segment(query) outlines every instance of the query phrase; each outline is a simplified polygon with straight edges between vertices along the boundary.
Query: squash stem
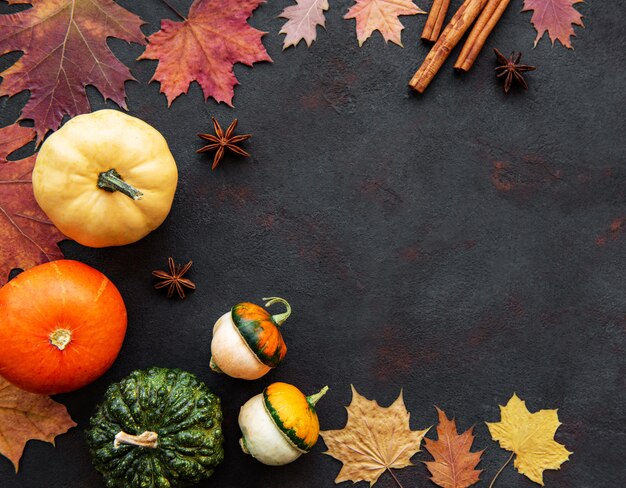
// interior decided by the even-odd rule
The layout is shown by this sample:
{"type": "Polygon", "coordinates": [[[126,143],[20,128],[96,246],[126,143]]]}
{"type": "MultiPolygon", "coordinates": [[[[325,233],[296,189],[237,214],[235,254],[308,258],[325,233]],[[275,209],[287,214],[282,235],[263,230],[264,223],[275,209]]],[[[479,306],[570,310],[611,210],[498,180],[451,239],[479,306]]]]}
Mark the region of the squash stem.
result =
{"type": "Polygon", "coordinates": [[[311,407],[315,407],[316,403],[326,394],[329,389],[328,386],[325,386],[317,393],[306,397],[307,401],[307,402],[311,407]]]}
{"type": "Polygon", "coordinates": [[[98,188],[111,192],[118,191],[131,198],[134,200],[142,199],[143,193],[127,183],[122,179],[120,174],[114,169],[111,169],[105,172],[101,172],[98,177],[98,182],[97,184],[98,188]]]}
{"type": "Polygon", "coordinates": [[[265,307],[268,307],[275,303],[281,303],[286,306],[286,311],[281,314],[272,315],[272,320],[280,327],[287,319],[291,313],[291,307],[289,303],[285,300],[281,298],[277,297],[271,297],[267,298],[263,298],[264,301],[268,301],[265,303],[265,307]]]}
{"type": "Polygon", "coordinates": [[[66,329],[60,328],[51,333],[49,337],[50,343],[56,347],[62,352],[70,343],[72,338],[72,334],[70,330],[66,329]]]}
{"type": "Polygon", "coordinates": [[[240,437],[239,443],[241,448],[244,453],[250,455],[250,453],[247,447],[244,436],[241,439],[240,437]]]}
{"type": "Polygon", "coordinates": [[[141,434],[137,436],[125,433],[125,432],[121,431],[115,435],[114,444],[114,448],[117,449],[123,444],[136,446],[154,449],[158,447],[158,433],[150,431],[145,431],[141,434]]]}
{"type": "Polygon", "coordinates": [[[223,372],[217,365],[214,361],[212,356],[211,355],[210,362],[210,368],[213,372],[218,373],[223,373],[223,372]]]}

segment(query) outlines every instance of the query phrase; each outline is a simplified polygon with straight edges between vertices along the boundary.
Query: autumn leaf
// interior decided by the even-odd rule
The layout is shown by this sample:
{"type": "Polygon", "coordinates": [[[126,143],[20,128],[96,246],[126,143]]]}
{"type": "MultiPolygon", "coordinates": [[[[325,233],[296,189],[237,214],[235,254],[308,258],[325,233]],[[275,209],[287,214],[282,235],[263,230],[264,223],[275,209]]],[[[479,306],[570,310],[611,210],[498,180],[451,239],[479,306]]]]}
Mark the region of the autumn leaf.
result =
{"type": "Polygon", "coordinates": [[[290,46],[296,46],[303,38],[309,48],[316,39],[316,30],[317,24],[325,28],[325,20],[324,11],[328,10],[329,5],[327,0],[297,0],[297,4],[285,8],[279,16],[279,17],[288,19],[281,29],[280,34],[286,34],[283,44],[283,50],[290,46]]]}
{"type": "Polygon", "coordinates": [[[571,453],[561,444],[554,440],[555,432],[561,424],[558,419],[557,410],[541,410],[535,413],[530,413],[523,401],[514,394],[505,407],[500,406],[501,416],[501,422],[487,423],[490,433],[494,441],[498,441],[501,447],[512,452],[511,458],[516,455],[514,465],[519,472],[538,484],[543,485],[543,472],[547,469],[560,469],[561,464],[568,460],[571,453]]]}
{"type": "Polygon", "coordinates": [[[474,438],[471,428],[459,435],[457,432],[455,420],[449,420],[444,412],[437,407],[439,422],[437,429],[438,440],[425,439],[425,449],[433,456],[434,460],[425,463],[431,474],[431,481],[442,488],[466,488],[475,484],[479,481],[480,470],[475,469],[480,460],[483,451],[471,452],[471,448],[474,438]]]}
{"type": "Polygon", "coordinates": [[[68,414],[66,407],[54,401],[48,396],[30,393],[19,389],[0,377],[0,453],[8,458],[13,464],[17,473],[20,459],[26,444],[30,440],[40,440],[54,444],[55,437],[65,433],[71,428],[77,425],[68,414]]]}
{"type": "Polygon", "coordinates": [[[234,63],[241,63],[251,67],[254,62],[271,61],[260,39],[265,33],[251,27],[247,22],[252,13],[265,0],[195,0],[191,6],[188,17],[182,23],[166,19],[161,22],[161,30],[148,37],[149,44],[146,50],[138,59],[150,59],[160,61],[151,81],[158,81],[161,85],[161,93],[165,93],[169,105],[180,95],[187,92],[191,83],[196,80],[202,88],[205,100],[212,96],[217,102],[224,102],[231,107],[234,94],[234,86],[239,83],[233,72],[234,63]]]}
{"type": "Polygon", "coordinates": [[[43,138],[47,131],[58,129],[64,115],[74,116],[91,111],[84,86],[91,85],[98,89],[105,99],[111,99],[121,107],[126,108],[124,82],[134,79],[127,67],[120,63],[107,46],[107,38],[112,37],[145,45],[145,38],[140,29],[143,21],[111,0],[8,0],[8,4],[32,4],[32,8],[17,13],[0,16],[0,55],[15,51],[23,51],[23,56],[13,65],[1,73],[0,96],[12,96],[25,90],[30,90],[30,97],[20,116],[20,120],[32,118],[39,141],[43,138]]]}
{"type": "Polygon", "coordinates": [[[63,258],[61,251],[56,244],[65,237],[47,218],[36,202],[32,188],[31,175],[35,160],[35,155],[16,161],[7,161],[10,154],[34,139],[36,133],[33,129],[14,124],[0,129],[0,236],[0,286],[6,282],[9,272],[14,268],[26,269],[41,263],[63,258]]]}
{"type": "Polygon", "coordinates": [[[572,48],[570,38],[575,35],[572,25],[583,26],[582,16],[573,6],[577,3],[582,3],[584,0],[524,0],[524,7],[522,11],[533,11],[531,21],[537,31],[537,36],[535,40],[535,47],[546,31],[547,31],[553,46],[557,39],[567,48],[572,48]]]}
{"type": "Polygon", "coordinates": [[[391,468],[402,468],[412,465],[410,458],[419,451],[421,442],[428,429],[420,431],[411,431],[409,424],[410,415],[404,404],[402,392],[390,407],[379,407],[378,402],[369,400],[362,396],[352,387],[353,400],[347,408],[348,417],[346,426],[340,430],[322,431],[321,435],[328,449],[325,453],[341,461],[343,466],[334,482],[338,483],[345,481],[368,481],[372,486],[386,469],[393,475],[391,468]]]}
{"type": "Polygon", "coordinates": [[[401,38],[401,32],[404,28],[398,18],[401,15],[426,14],[410,0],[355,0],[355,3],[344,17],[346,19],[356,19],[356,23],[357,39],[360,47],[368,39],[375,30],[379,30],[386,42],[390,41],[402,47],[401,38]]]}

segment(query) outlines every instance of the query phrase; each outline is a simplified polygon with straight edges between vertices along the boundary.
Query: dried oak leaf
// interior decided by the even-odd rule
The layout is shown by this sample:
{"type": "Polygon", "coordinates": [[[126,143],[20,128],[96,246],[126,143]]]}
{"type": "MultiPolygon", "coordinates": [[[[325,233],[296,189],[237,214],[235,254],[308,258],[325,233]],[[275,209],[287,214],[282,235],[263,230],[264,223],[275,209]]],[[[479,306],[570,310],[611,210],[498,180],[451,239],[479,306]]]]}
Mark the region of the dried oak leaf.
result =
{"type": "Polygon", "coordinates": [[[359,47],[368,39],[375,30],[379,30],[386,42],[390,41],[402,47],[401,36],[401,32],[404,28],[398,17],[403,15],[426,14],[410,0],[355,0],[355,3],[344,17],[344,19],[356,19],[356,28],[359,47]]]}
{"type": "Polygon", "coordinates": [[[524,7],[522,11],[533,11],[531,21],[537,31],[537,36],[534,43],[535,47],[546,31],[547,31],[553,46],[557,39],[566,47],[571,49],[571,36],[576,36],[572,25],[583,26],[582,15],[574,8],[574,4],[583,2],[583,0],[524,0],[524,7]]]}
{"type": "Polygon", "coordinates": [[[19,389],[0,377],[0,453],[8,458],[13,464],[17,473],[20,459],[26,444],[30,440],[40,440],[54,444],[55,437],[65,433],[71,428],[77,425],[68,414],[66,407],[54,401],[48,396],[30,393],[19,389]]]}
{"type": "Polygon", "coordinates": [[[197,80],[203,91],[205,100],[212,96],[217,102],[224,102],[231,107],[234,94],[234,86],[239,83],[233,72],[234,63],[241,63],[250,67],[254,62],[272,61],[260,39],[265,33],[251,27],[247,22],[252,13],[265,0],[195,0],[190,8],[188,18],[181,22],[177,22],[167,19],[161,21],[161,29],[148,38],[149,43],[145,51],[138,59],[150,59],[160,61],[151,80],[160,82],[161,86],[160,91],[166,95],[169,105],[180,95],[187,92],[191,83],[197,80]]]}
{"type": "Polygon", "coordinates": [[[506,406],[500,406],[501,416],[501,422],[486,423],[494,441],[498,441],[502,448],[511,451],[515,456],[514,466],[519,472],[538,484],[543,485],[543,472],[547,469],[560,469],[561,464],[568,460],[571,453],[561,444],[554,440],[555,432],[561,424],[558,419],[557,410],[541,410],[535,413],[530,413],[525,404],[515,393],[506,406]]]}
{"type": "Polygon", "coordinates": [[[325,28],[325,18],[324,13],[329,7],[328,0],[297,0],[297,4],[285,8],[279,16],[279,17],[288,19],[279,32],[281,34],[286,34],[283,44],[283,50],[290,46],[296,46],[303,38],[309,48],[316,39],[317,32],[316,30],[317,24],[325,28]]]}
{"type": "Polygon", "coordinates": [[[462,434],[457,433],[455,419],[449,420],[444,411],[437,408],[439,423],[437,427],[438,440],[425,439],[425,449],[433,456],[434,460],[425,463],[431,474],[431,481],[442,488],[466,488],[475,484],[479,481],[480,470],[475,469],[480,460],[483,451],[471,452],[471,448],[474,438],[472,427],[462,434]]]}
{"type": "Polygon", "coordinates": [[[405,406],[401,392],[392,405],[386,408],[380,407],[376,401],[369,400],[362,396],[352,387],[353,400],[347,408],[348,417],[346,426],[340,430],[322,431],[321,435],[328,449],[325,453],[341,461],[343,465],[334,483],[346,481],[366,481],[373,485],[385,470],[403,468],[412,465],[410,458],[420,450],[421,441],[428,430],[416,431],[410,430],[409,421],[410,415],[405,406]]]}
{"type": "Polygon", "coordinates": [[[145,38],[139,27],[145,22],[111,0],[8,0],[8,4],[32,4],[32,8],[17,13],[0,16],[0,55],[15,51],[23,51],[23,56],[13,65],[1,73],[0,96],[12,96],[24,90],[30,90],[30,97],[19,119],[32,119],[39,140],[43,139],[47,131],[58,129],[64,115],[72,116],[91,111],[85,89],[86,85],[91,85],[98,89],[105,99],[110,99],[126,109],[124,82],[134,79],[128,68],[119,62],[107,46],[107,38],[112,37],[144,45],[145,38]]]}
{"type": "Polygon", "coordinates": [[[41,263],[63,258],[61,251],[56,244],[65,237],[48,219],[35,200],[32,188],[31,175],[35,160],[35,155],[16,161],[8,161],[7,157],[13,152],[33,140],[36,132],[31,128],[14,124],[0,129],[0,236],[0,286],[6,282],[9,272],[14,268],[26,269],[41,263]]]}

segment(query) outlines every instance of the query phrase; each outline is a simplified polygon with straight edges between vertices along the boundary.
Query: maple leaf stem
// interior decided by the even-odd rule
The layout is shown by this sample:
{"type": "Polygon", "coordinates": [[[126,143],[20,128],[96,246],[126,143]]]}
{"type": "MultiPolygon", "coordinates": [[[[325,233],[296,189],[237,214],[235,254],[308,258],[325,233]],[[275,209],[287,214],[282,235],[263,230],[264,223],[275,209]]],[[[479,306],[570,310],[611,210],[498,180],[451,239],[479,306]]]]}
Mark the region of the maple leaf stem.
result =
{"type": "Polygon", "coordinates": [[[496,480],[501,473],[514,457],[515,453],[513,452],[505,463],[499,470],[494,477],[489,486],[489,488],[493,488],[494,485],[496,480]]]}
{"type": "Polygon", "coordinates": [[[183,15],[167,0],[162,0],[165,5],[177,15],[182,19],[185,21],[188,19],[183,15]]]}
{"type": "Polygon", "coordinates": [[[404,488],[403,487],[400,482],[395,475],[391,470],[389,467],[386,468],[396,483],[400,488],[404,488]]]}

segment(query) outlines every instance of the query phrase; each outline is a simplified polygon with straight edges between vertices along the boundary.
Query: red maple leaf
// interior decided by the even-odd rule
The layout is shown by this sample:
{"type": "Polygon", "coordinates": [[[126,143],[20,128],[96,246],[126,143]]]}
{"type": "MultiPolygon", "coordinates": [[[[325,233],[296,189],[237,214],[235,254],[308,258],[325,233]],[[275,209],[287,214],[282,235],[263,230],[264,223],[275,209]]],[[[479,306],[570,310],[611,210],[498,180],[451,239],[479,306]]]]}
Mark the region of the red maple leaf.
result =
{"type": "Polygon", "coordinates": [[[570,37],[575,35],[573,25],[583,26],[582,15],[572,5],[583,2],[583,0],[524,0],[524,7],[522,11],[533,11],[531,21],[537,31],[537,36],[535,40],[535,47],[546,31],[547,31],[553,46],[557,39],[566,47],[572,49],[570,37]]]}
{"type": "Polygon", "coordinates": [[[425,463],[432,476],[431,481],[442,488],[466,488],[478,482],[481,471],[475,469],[480,460],[483,451],[471,452],[471,448],[474,438],[472,433],[473,427],[461,434],[457,433],[455,420],[449,420],[444,411],[437,408],[439,423],[437,427],[438,440],[425,439],[425,447],[435,460],[425,463]]]}
{"type": "Polygon", "coordinates": [[[137,59],[151,59],[160,61],[151,81],[158,81],[161,85],[161,93],[165,93],[169,106],[175,98],[188,91],[189,85],[196,80],[202,88],[205,98],[213,97],[217,102],[224,102],[231,106],[234,93],[234,86],[239,83],[233,72],[233,64],[240,63],[250,66],[257,61],[272,61],[261,42],[261,38],[265,33],[251,27],[247,22],[252,13],[265,0],[195,0],[191,6],[188,17],[182,23],[166,19],[161,22],[161,30],[148,37],[149,44],[144,53],[137,59]]]}
{"type": "Polygon", "coordinates": [[[16,63],[1,73],[0,96],[12,96],[25,90],[30,90],[30,97],[19,119],[32,119],[39,140],[43,139],[47,131],[58,129],[64,115],[72,116],[91,111],[84,86],[91,85],[97,88],[106,99],[110,99],[126,109],[124,82],[128,80],[134,80],[128,68],[118,61],[108,47],[106,41],[109,36],[145,45],[145,38],[140,29],[143,21],[111,0],[8,0],[8,4],[32,4],[32,8],[17,13],[0,16],[0,55],[15,51],[23,51],[23,55],[16,63]]]}
{"type": "Polygon", "coordinates": [[[32,188],[31,175],[35,160],[35,155],[16,161],[8,161],[7,157],[13,152],[34,139],[36,133],[33,129],[14,124],[0,129],[0,237],[0,286],[6,282],[9,272],[14,268],[26,269],[44,262],[64,258],[56,243],[65,237],[47,218],[36,202],[32,188]]]}

